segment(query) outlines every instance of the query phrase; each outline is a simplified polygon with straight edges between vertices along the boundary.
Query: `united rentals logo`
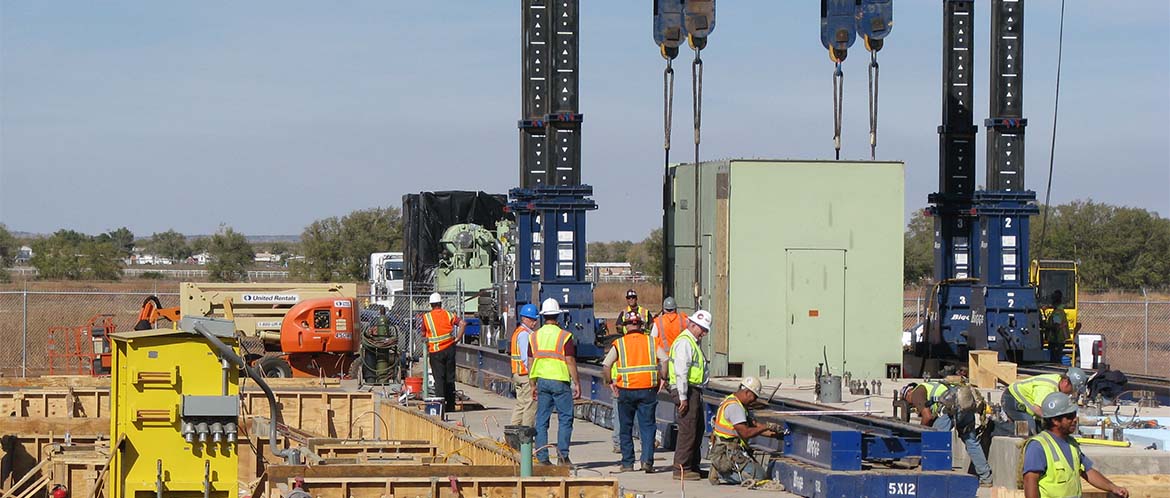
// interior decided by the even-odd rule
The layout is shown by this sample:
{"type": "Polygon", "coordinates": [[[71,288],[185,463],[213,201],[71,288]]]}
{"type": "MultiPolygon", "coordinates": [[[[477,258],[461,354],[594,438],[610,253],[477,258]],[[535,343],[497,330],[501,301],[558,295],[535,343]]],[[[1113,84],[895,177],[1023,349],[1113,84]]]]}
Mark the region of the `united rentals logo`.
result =
{"type": "Polygon", "coordinates": [[[240,296],[243,303],[264,304],[294,304],[300,301],[299,295],[295,294],[274,294],[247,293],[240,296]]]}

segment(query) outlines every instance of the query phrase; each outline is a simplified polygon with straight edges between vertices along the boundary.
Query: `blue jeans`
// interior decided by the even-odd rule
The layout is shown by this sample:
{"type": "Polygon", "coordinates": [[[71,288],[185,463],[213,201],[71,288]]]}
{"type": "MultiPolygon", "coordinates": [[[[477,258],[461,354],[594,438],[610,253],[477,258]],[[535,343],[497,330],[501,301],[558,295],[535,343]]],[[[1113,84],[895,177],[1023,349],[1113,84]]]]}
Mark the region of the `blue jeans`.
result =
{"type": "MultiPolygon", "coordinates": [[[[958,433],[960,439],[964,442],[968,454],[974,467],[975,471],[979,478],[980,482],[987,483],[991,482],[991,469],[979,440],[974,424],[970,424],[966,427],[960,427],[958,433]]],[[[936,418],[932,424],[932,428],[944,431],[949,431],[953,429],[955,424],[948,414],[941,414],[936,418]]]]}
{"type": "Polygon", "coordinates": [[[655,411],[657,403],[657,388],[646,389],[619,389],[618,401],[619,441],[622,455],[621,460],[622,466],[631,467],[634,461],[633,434],[633,427],[636,416],[639,428],[641,447],[641,462],[653,464],[655,434],[656,430],[655,419],[655,411]]]}
{"type": "Polygon", "coordinates": [[[1001,398],[1001,404],[1004,414],[1014,423],[1008,424],[1001,424],[1003,428],[995,431],[995,435],[1002,435],[1009,436],[1015,434],[1014,422],[1019,421],[1027,422],[1029,426],[1029,435],[1039,434],[1040,426],[1036,418],[1025,411],[1023,406],[1012,396],[1009,390],[1005,390],[1001,398]]]}
{"type": "Polygon", "coordinates": [[[557,444],[558,452],[561,458],[568,458],[574,416],[571,383],[541,378],[536,380],[537,400],[536,427],[536,446],[541,449],[536,453],[537,460],[542,463],[549,463],[549,457],[547,448],[542,448],[548,444],[548,433],[552,412],[554,405],[558,415],[558,431],[557,444]]]}

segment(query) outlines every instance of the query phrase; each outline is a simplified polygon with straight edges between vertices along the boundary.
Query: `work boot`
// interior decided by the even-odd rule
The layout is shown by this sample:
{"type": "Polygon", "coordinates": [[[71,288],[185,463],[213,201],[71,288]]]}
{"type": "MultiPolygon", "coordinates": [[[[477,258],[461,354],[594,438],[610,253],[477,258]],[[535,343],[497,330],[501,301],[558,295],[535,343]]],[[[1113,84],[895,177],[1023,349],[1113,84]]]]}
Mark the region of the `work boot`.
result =
{"type": "Polygon", "coordinates": [[[558,466],[574,467],[572,462],[567,455],[563,455],[558,457],[558,466]]]}
{"type": "Polygon", "coordinates": [[[650,474],[651,474],[655,473],[655,469],[654,466],[652,462],[643,462],[642,465],[642,469],[645,473],[650,474]]]}
{"type": "Polygon", "coordinates": [[[633,465],[621,465],[618,472],[622,473],[627,472],[632,472],[634,469],[633,465]]]}
{"type": "Polygon", "coordinates": [[[697,481],[702,479],[702,475],[697,472],[689,470],[686,470],[680,474],[678,471],[674,471],[672,475],[672,480],[693,481],[697,481]]]}

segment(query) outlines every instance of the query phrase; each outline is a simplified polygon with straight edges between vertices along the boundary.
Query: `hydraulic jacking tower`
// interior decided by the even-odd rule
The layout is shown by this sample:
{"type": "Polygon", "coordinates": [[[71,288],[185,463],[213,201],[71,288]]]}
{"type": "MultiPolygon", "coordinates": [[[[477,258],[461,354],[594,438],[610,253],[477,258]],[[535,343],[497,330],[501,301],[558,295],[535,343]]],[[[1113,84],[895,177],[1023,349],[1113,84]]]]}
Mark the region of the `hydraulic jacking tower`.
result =
{"type": "Polygon", "coordinates": [[[1044,359],[1036,294],[1028,279],[1029,245],[1029,217],[1037,212],[1035,192],[1024,190],[1024,132],[1027,120],[1022,117],[1023,77],[1023,0],[992,0],[991,5],[991,60],[989,117],[984,123],[987,130],[986,190],[975,191],[975,141],[977,130],[972,117],[973,72],[974,0],[944,0],[943,87],[942,125],[938,128],[940,139],[939,192],[930,195],[928,213],[934,217],[934,277],[936,284],[930,296],[926,336],[915,353],[924,357],[965,359],[968,350],[987,349],[999,351],[1001,359],[1029,362],[1044,359]]]}
{"type": "Polygon", "coordinates": [[[530,303],[538,305],[547,298],[556,299],[564,313],[561,324],[576,337],[578,358],[599,358],[605,353],[595,344],[597,327],[593,309],[593,284],[585,279],[586,245],[586,212],[598,208],[592,199],[592,187],[581,183],[581,125],[584,117],[579,111],[579,0],[522,0],[522,114],[519,122],[520,154],[520,187],[511,190],[509,207],[516,215],[518,244],[515,307],[530,303]]]}

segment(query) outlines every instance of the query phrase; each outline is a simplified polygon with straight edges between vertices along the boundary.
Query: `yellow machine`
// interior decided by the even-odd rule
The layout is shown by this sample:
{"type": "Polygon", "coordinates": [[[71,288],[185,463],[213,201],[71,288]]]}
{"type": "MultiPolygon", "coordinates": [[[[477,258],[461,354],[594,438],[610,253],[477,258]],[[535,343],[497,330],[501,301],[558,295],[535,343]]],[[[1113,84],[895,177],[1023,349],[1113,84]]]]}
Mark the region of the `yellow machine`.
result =
{"type": "MultiPolygon", "coordinates": [[[[114,443],[107,496],[122,498],[149,496],[234,498],[237,494],[238,459],[236,451],[239,419],[238,368],[223,358],[211,341],[201,335],[183,330],[168,329],[121,332],[110,336],[113,342],[111,439],[114,443]]],[[[228,347],[237,348],[231,322],[209,321],[204,330],[210,329],[228,347]]]]}
{"type": "Polygon", "coordinates": [[[1069,334],[1069,340],[1065,343],[1064,350],[1072,352],[1074,365],[1076,361],[1076,351],[1077,333],[1081,327],[1077,317],[1078,294],[1078,280],[1077,265],[1076,261],[1060,260],[1032,260],[1030,268],[1030,281],[1037,291],[1037,301],[1039,305],[1042,321],[1047,322],[1052,316],[1054,297],[1059,292],[1068,322],[1069,334]]]}

